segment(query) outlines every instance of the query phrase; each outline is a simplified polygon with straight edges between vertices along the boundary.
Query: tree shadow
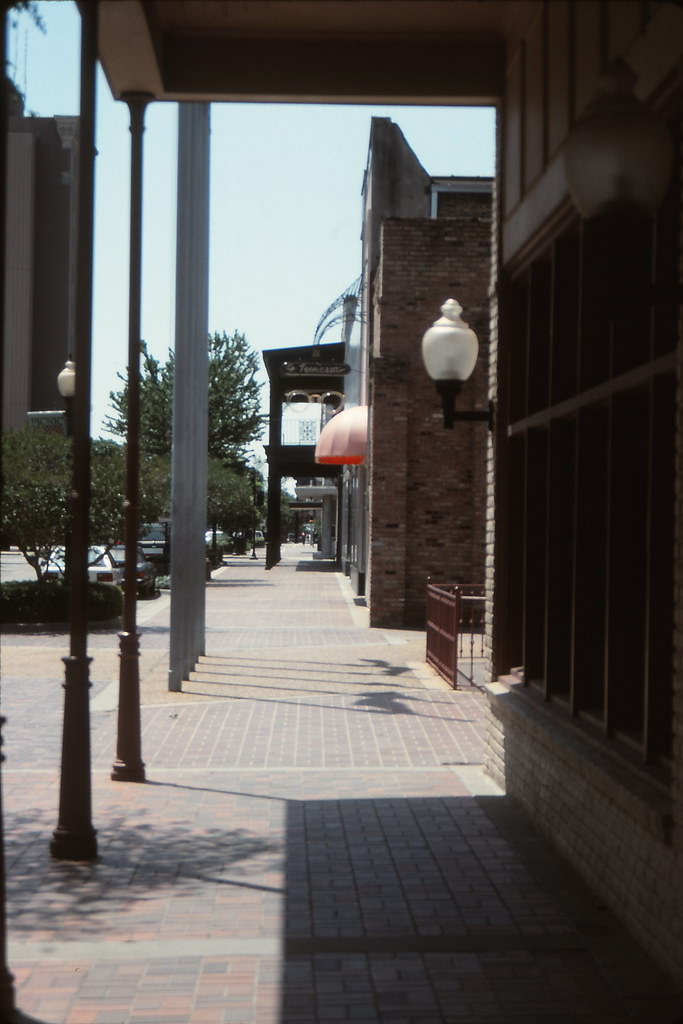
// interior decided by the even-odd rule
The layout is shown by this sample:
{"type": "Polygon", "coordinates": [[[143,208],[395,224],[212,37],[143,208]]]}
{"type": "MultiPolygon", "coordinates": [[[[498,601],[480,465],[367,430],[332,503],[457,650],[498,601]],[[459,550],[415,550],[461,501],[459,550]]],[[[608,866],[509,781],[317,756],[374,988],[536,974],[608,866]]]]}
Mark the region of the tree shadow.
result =
{"type": "Polygon", "coordinates": [[[408,666],[394,665],[383,659],[360,658],[359,661],[374,667],[383,669],[384,674],[392,676],[400,676],[412,672],[408,666]]]}
{"type": "Polygon", "coordinates": [[[405,694],[398,691],[382,691],[378,692],[361,694],[360,699],[355,702],[355,707],[363,707],[376,712],[387,714],[419,715],[421,717],[437,717],[435,716],[425,716],[411,709],[404,701],[405,694]]]}
{"type": "Polygon", "coordinates": [[[8,931],[28,938],[31,932],[54,933],[58,941],[72,941],[110,934],[113,915],[120,914],[123,920],[134,905],[138,915],[147,903],[160,913],[158,897],[182,898],[200,895],[209,886],[266,894],[279,894],[281,890],[268,883],[269,874],[282,868],[283,841],[243,828],[203,828],[184,819],[130,822],[125,815],[112,816],[97,834],[99,858],[93,863],[58,861],[49,855],[49,841],[55,822],[46,811],[38,810],[10,813],[6,810],[5,841],[8,931]]]}

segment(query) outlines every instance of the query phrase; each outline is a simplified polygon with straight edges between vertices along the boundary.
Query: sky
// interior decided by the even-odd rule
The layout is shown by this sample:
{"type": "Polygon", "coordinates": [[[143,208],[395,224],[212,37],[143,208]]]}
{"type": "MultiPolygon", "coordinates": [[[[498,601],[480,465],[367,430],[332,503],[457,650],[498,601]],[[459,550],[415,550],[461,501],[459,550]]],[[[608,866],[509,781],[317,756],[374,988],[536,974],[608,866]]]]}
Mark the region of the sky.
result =
{"type": "MultiPolygon", "coordinates": [[[[255,350],[312,344],[320,315],[359,277],[361,266],[361,193],[372,116],[389,117],[397,124],[429,175],[493,176],[494,170],[494,111],[484,108],[263,104],[224,103],[211,106],[211,153],[209,331],[242,332],[255,350]]],[[[97,88],[95,199],[95,243],[91,430],[94,437],[107,436],[102,423],[109,412],[109,392],[122,386],[116,375],[126,371],[128,339],[128,232],[130,149],[127,106],[113,99],[100,69],[97,88]]],[[[157,103],[148,106],[144,136],[142,334],[152,354],[163,360],[174,343],[177,104],[157,103]]],[[[25,96],[26,111],[41,116],[78,114],[79,104],[80,17],[72,0],[51,0],[37,4],[47,31],[41,34],[27,14],[11,12],[7,52],[9,72],[25,96]]],[[[323,342],[340,341],[332,329],[323,342]]],[[[267,409],[267,387],[263,388],[264,405],[267,409]]]]}

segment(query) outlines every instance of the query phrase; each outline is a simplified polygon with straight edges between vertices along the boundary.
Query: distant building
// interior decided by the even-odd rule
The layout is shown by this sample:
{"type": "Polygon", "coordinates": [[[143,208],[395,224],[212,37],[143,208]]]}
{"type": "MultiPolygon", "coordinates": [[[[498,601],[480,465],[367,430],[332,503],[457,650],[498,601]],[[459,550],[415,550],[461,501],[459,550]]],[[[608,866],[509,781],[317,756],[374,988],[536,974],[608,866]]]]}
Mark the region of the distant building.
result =
{"type": "Polygon", "coordinates": [[[76,224],[78,117],[33,118],[24,116],[20,97],[14,89],[8,137],[5,314],[5,347],[3,359],[2,429],[21,428],[26,424],[28,411],[61,409],[62,401],[57,391],[56,378],[73,347],[73,300],[76,224]]]}
{"type": "Polygon", "coordinates": [[[479,336],[480,355],[475,373],[459,401],[463,408],[485,408],[488,400],[488,292],[490,276],[492,178],[432,178],[424,170],[396,124],[385,118],[373,118],[364,188],[362,324],[360,348],[348,354],[348,363],[360,368],[361,387],[357,400],[370,406],[369,455],[364,466],[345,469],[346,494],[342,562],[357,591],[367,593],[372,626],[423,628],[427,578],[442,582],[483,583],[485,573],[486,467],[487,430],[483,423],[458,423],[453,431],[444,429],[440,401],[420,359],[423,331],[441,316],[440,307],[451,296],[463,305],[463,316],[479,336]]]}

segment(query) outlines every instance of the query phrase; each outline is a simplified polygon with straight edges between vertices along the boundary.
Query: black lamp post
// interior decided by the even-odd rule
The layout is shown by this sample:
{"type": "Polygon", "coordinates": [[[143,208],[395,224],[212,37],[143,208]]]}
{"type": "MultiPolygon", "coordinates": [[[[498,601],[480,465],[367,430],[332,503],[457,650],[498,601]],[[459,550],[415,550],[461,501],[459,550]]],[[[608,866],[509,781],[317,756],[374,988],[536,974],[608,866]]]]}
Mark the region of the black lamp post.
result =
{"type": "MultiPolygon", "coordinates": [[[[65,406],[65,431],[67,438],[73,438],[73,401],[76,385],[76,374],[75,365],[70,354],[57,379],[57,386],[60,394],[64,400],[65,406]]],[[[70,520],[65,534],[64,553],[64,579],[67,584],[71,584],[71,569],[70,520]]],[[[69,503],[69,513],[71,513],[71,503],[69,503]]]]}
{"type": "Polygon", "coordinates": [[[434,382],[442,401],[444,428],[452,429],[455,421],[486,421],[491,429],[492,423],[492,406],[485,410],[471,410],[455,412],[455,400],[463,385],[470,377],[475,367],[478,354],[478,340],[476,334],[461,318],[462,308],[458,302],[451,298],[441,306],[442,315],[425,333],[422,340],[422,355],[426,370],[434,382]]]}
{"type": "Polygon", "coordinates": [[[251,469],[252,495],[252,550],[251,559],[257,559],[255,538],[257,517],[257,506],[256,501],[257,497],[256,480],[256,470],[253,466],[251,469]]]}
{"type": "Polygon", "coordinates": [[[117,752],[110,776],[114,781],[145,782],[145,767],[141,755],[141,732],[139,678],[139,635],[137,631],[137,578],[139,511],[140,384],[139,379],[140,354],[142,222],[142,140],[146,105],[152,97],[136,93],[123,96],[129,107],[131,140],[131,191],[129,284],[128,405],[128,419],[126,461],[126,493],[124,507],[125,576],[122,631],[119,635],[120,649],[119,697],[117,731],[117,752]]]}
{"type": "Polygon", "coordinates": [[[70,608],[70,654],[65,658],[64,705],[58,823],[49,846],[56,859],[91,861],[97,858],[96,834],[92,824],[91,778],[90,773],[89,670],[90,659],[87,655],[87,561],[90,491],[90,405],[94,212],[95,101],[98,17],[98,3],[81,6],[81,23],[79,186],[75,294],[75,361],[78,368],[78,379],[73,401],[73,463],[70,608]]]}

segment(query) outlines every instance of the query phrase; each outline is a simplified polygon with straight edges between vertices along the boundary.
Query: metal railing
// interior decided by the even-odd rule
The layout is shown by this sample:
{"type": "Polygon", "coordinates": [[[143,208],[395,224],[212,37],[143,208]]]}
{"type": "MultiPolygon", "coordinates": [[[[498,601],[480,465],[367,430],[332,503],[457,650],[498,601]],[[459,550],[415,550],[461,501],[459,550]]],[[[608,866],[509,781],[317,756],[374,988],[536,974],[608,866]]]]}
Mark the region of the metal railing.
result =
{"type": "Polygon", "coordinates": [[[429,581],[427,585],[426,602],[426,659],[453,688],[457,688],[458,673],[473,683],[475,670],[475,660],[484,656],[485,587],[479,584],[436,584],[429,581]]]}

